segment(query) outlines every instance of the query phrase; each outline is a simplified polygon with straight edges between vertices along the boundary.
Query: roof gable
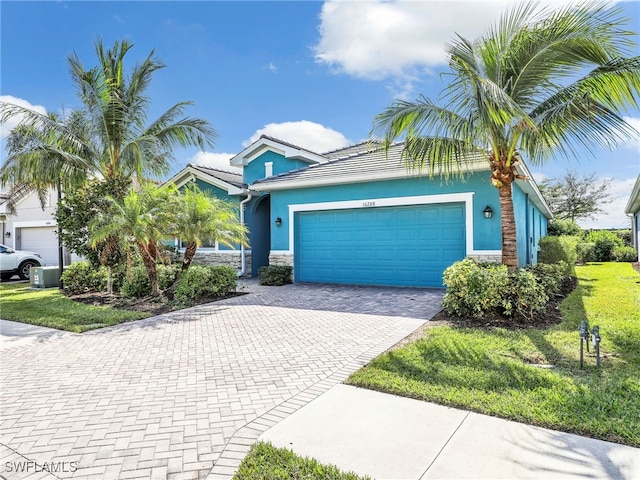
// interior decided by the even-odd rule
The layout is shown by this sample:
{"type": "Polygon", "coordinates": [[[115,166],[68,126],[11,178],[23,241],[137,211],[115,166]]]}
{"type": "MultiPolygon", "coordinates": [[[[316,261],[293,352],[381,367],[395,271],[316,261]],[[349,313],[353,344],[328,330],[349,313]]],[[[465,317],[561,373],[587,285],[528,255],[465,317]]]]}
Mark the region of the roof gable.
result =
{"type": "Polygon", "coordinates": [[[188,164],[186,167],[175,175],[165,183],[173,183],[179,188],[196,178],[226,191],[231,195],[235,195],[242,194],[246,186],[243,182],[241,174],[225,170],[206,167],[198,165],[188,164]]]}
{"type": "Polygon", "coordinates": [[[263,134],[260,138],[247,147],[242,151],[231,158],[230,164],[237,167],[242,167],[247,165],[266,151],[272,151],[281,155],[288,159],[292,159],[301,160],[310,164],[314,164],[327,162],[328,159],[322,155],[284,141],[264,135],[263,134]]]}

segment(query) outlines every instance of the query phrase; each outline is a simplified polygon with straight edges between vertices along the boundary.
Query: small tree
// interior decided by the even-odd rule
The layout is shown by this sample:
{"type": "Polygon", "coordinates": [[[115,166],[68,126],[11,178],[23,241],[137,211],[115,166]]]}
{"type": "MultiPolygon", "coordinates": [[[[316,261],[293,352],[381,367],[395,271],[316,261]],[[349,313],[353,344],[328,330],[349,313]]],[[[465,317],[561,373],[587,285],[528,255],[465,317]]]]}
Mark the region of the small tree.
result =
{"type": "Polygon", "coordinates": [[[198,248],[207,240],[216,242],[231,247],[240,244],[247,245],[247,228],[240,223],[238,214],[233,206],[217,198],[212,197],[201,191],[194,185],[189,185],[176,199],[177,204],[174,210],[171,233],[186,243],[180,275],[188,269],[192,262],[198,248]]]}
{"type": "Polygon", "coordinates": [[[101,264],[115,266],[119,261],[120,256],[117,251],[107,252],[106,248],[109,243],[105,240],[97,243],[92,247],[90,226],[98,216],[107,214],[111,206],[109,198],[123,198],[129,189],[130,180],[122,179],[108,179],[103,181],[95,180],[91,181],[81,188],[66,191],[64,197],[59,201],[55,214],[56,221],[61,228],[60,238],[67,249],[71,252],[85,258],[95,267],[101,264]]]}
{"type": "Polygon", "coordinates": [[[122,202],[112,197],[107,198],[110,205],[109,212],[100,214],[90,226],[91,234],[91,243],[93,247],[108,239],[117,239],[120,245],[124,247],[127,259],[127,272],[131,269],[132,247],[136,248],[141,257],[151,284],[152,295],[160,295],[157,273],[157,263],[161,256],[161,241],[165,236],[172,218],[176,192],[173,187],[159,189],[151,183],[145,183],[139,190],[131,189],[122,202]]]}
{"type": "Polygon", "coordinates": [[[560,220],[568,220],[575,222],[580,219],[593,218],[600,213],[607,213],[601,206],[612,201],[609,191],[612,179],[598,179],[595,173],[583,176],[573,172],[566,172],[562,178],[546,180],[539,185],[541,191],[555,217],[560,220]]]}

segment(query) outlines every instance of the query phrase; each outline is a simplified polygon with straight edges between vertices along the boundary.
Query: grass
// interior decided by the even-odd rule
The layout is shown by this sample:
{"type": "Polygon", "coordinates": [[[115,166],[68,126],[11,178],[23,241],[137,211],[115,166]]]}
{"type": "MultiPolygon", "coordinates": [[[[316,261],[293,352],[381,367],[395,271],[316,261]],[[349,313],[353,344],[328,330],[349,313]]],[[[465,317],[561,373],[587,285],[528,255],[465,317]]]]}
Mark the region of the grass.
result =
{"type": "Polygon", "coordinates": [[[527,329],[518,330],[441,327],[426,328],[424,337],[415,342],[384,354],[350,377],[346,383],[363,387],[461,408],[522,422],[634,446],[640,447],[640,290],[640,275],[627,263],[603,263],[575,267],[580,285],[560,306],[564,320],[560,325],[547,330],[527,329]],[[606,355],[601,368],[596,368],[594,357],[586,357],[584,370],[579,368],[579,348],[578,325],[585,318],[590,326],[599,325],[602,338],[601,353],[606,355]]]}
{"type": "Polygon", "coordinates": [[[253,445],[234,476],[234,480],[328,480],[360,480],[369,479],[369,477],[363,477],[350,472],[346,473],[342,472],[336,467],[332,465],[324,465],[313,459],[300,457],[289,450],[276,448],[269,443],[259,442],[253,445]]]}
{"type": "Polygon", "coordinates": [[[25,323],[65,330],[78,333],[93,329],[114,325],[125,322],[149,317],[150,313],[121,310],[110,307],[95,306],[76,302],[63,295],[56,289],[31,289],[28,284],[9,284],[0,286],[0,318],[25,323]]]}

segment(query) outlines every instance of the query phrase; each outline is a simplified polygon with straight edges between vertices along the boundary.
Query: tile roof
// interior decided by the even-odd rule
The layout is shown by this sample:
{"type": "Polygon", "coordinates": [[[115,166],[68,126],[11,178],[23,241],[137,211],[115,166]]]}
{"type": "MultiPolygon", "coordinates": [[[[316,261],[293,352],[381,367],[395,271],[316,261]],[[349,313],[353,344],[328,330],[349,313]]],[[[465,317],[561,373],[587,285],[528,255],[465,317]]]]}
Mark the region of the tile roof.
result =
{"type": "Polygon", "coordinates": [[[188,164],[193,168],[206,174],[216,178],[224,182],[239,188],[244,188],[247,186],[243,181],[243,177],[242,173],[229,170],[225,170],[221,169],[208,167],[194,164],[188,164]]]}
{"type": "Polygon", "coordinates": [[[286,146],[303,151],[309,152],[310,153],[314,155],[321,155],[316,152],[308,149],[282,140],[278,138],[269,136],[264,134],[263,133],[255,143],[260,139],[264,138],[283,145],[286,146]]]}
{"type": "Polygon", "coordinates": [[[375,140],[369,140],[338,149],[323,153],[322,155],[332,160],[342,158],[372,151],[380,147],[382,142],[375,140]]]}
{"type": "MultiPolygon", "coordinates": [[[[324,154],[332,158],[329,162],[314,165],[256,181],[256,185],[269,185],[277,188],[278,184],[298,182],[305,183],[312,183],[316,182],[324,184],[336,183],[349,183],[355,181],[363,181],[390,178],[402,178],[428,175],[428,171],[424,169],[413,169],[407,165],[402,156],[404,144],[400,143],[391,145],[387,153],[381,146],[370,145],[374,148],[367,148],[367,142],[324,154]]],[[[490,169],[485,159],[479,156],[461,167],[462,172],[472,172],[490,169]]],[[[455,165],[449,173],[458,173],[458,169],[455,165]]]]}

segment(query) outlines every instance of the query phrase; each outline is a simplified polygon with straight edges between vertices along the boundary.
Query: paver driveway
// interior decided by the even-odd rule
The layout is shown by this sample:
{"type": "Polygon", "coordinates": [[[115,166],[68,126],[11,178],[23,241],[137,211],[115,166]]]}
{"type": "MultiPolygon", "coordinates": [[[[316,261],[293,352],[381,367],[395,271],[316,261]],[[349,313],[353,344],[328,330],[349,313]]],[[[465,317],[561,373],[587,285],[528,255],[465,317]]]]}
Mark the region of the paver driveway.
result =
{"type": "Polygon", "coordinates": [[[250,281],[244,288],[254,293],[208,305],[79,335],[65,336],[41,343],[8,349],[1,353],[2,378],[0,404],[0,475],[9,478],[154,478],[229,478],[259,434],[319,395],[420,326],[439,310],[442,292],[433,290],[297,285],[282,287],[261,287],[250,281]],[[54,475],[42,470],[58,470],[54,475]]]}

